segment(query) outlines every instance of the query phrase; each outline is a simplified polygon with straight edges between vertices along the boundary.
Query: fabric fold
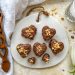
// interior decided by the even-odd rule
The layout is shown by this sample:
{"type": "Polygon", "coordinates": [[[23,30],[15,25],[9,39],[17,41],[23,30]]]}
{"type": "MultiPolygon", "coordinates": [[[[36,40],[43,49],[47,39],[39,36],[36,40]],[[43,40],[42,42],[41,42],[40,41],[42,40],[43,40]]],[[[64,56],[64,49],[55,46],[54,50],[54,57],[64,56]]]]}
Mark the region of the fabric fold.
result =
{"type": "Polygon", "coordinates": [[[15,26],[15,21],[21,18],[23,12],[27,7],[28,6],[38,4],[43,2],[46,0],[0,0],[0,7],[4,16],[3,22],[3,26],[6,37],[7,44],[9,53],[8,58],[10,62],[11,65],[10,70],[8,73],[4,73],[1,69],[0,71],[0,75],[13,75],[13,61],[10,49],[10,46],[11,42],[10,37],[14,30],[15,26]]]}

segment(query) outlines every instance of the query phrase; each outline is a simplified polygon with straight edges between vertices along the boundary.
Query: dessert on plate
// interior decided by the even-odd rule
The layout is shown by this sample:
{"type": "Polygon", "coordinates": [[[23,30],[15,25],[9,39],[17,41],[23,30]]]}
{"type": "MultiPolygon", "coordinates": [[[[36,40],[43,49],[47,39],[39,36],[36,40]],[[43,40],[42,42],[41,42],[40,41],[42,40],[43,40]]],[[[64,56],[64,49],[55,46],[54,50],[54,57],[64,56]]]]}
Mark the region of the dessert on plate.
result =
{"type": "Polygon", "coordinates": [[[28,59],[28,62],[31,64],[35,64],[36,62],[36,58],[34,57],[32,57],[28,59]]]}
{"type": "Polygon", "coordinates": [[[42,58],[42,60],[46,63],[48,63],[50,59],[50,55],[47,53],[45,53],[42,58]]]}
{"type": "Polygon", "coordinates": [[[29,44],[18,44],[16,48],[21,57],[23,58],[27,57],[31,50],[31,45],[29,44]]]}
{"type": "Polygon", "coordinates": [[[44,40],[49,40],[56,34],[56,30],[53,28],[48,27],[50,26],[44,26],[42,29],[42,35],[44,40]]]}
{"type": "Polygon", "coordinates": [[[36,43],[35,42],[33,46],[33,50],[35,54],[35,55],[40,57],[44,54],[47,49],[47,47],[45,43],[42,44],[37,42],[36,43]]]}
{"type": "Polygon", "coordinates": [[[22,29],[22,31],[21,35],[26,38],[31,39],[33,39],[35,37],[37,29],[36,28],[34,25],[30,25],[30,26],[22,29]]]}
{"type": "Polygon", "coordinates": [[[58,40],[52,39],[49,43],[49,47],[50,47],[52,51],[55,55],[61,52],[64,48],[64,44],[61,42],[56,41],[58,40]]]}

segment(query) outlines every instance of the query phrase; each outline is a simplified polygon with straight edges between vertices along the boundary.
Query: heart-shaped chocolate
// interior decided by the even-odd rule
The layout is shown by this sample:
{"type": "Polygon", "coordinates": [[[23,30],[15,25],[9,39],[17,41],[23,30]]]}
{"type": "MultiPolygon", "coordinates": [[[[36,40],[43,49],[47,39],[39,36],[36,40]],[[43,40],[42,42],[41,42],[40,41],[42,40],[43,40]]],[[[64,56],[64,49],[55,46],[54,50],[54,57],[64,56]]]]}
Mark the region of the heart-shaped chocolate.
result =
{"type": "Polygon", "coordinates": [[[47,53],[45,53],[42,58],[42,60],[46,63],[48,63],[50,59],[50,55],[47,53]]]}
{"type": "Polygon", "coordinates": [[[36,58],[34,57],[32,57],[28,59],[28,62],[31,64],[35,64],[36,62],[36,58]]]}
{"type": "Polygon", "coordinates": [[[37,56],[41,57],[47,49],[47,47],[45,43],[41,44],[37,42],[33,45],[33,50],[36,55],[37,56]]]}
{"type": "Polygon", "coordinates": [[[64,48],[64,44],[61,42],[56,41],[58,40],[52,39],[49,43],[49,47],[50,47],[52,51],[55,55],[61,52],[64,48]]]}
{"type": "Polygon", "coordinates": [[[49,40],[56,34],[56,30],[53,28],[47,27],[49,26],[44,26],[42,30],[42,35],[44,40],[49,40]]]}
{"type": "Polygon", "coordinates": [[[23,58],[27,57],[31,50],[31,45],[29,44],[18,44],[16,48],[21,57],[23,58]]]}
{"type": "Polygon", "coordinates": [[[30,25],[30,26],[23,29],[22,30],[22,31],[21,35],[26,38],[33,39],[36,34],[37,29],[36,28],[34,25],[30,25]]]}

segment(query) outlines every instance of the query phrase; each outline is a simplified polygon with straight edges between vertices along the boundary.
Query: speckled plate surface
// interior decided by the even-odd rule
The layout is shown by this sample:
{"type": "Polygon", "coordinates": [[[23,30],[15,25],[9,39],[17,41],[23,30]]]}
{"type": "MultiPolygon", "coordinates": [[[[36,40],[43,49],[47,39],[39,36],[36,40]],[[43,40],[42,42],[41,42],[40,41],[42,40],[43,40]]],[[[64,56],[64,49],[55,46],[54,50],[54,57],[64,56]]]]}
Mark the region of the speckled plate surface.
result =
{"type": "Polygon", "coordinates": [[[40,22],[36,22],[36,19],[38,14],[36,13],[34,14],[33,14],[27,17],[22,19],[17,25],[15,28],[12,38],[11,43],[11,51],[12,55],[15,60],[16,61],[20,64],[27,67],[34,68],[45,68],[50,67],[56,65],[62,61],[64,59],[68,52],[69,44],[68,38],[66,32],[64,28],[60,23],[58,20],[51,16],[47,17],[46,17],[43,15],[41,15],[40,22]],[[47,64],[40,60],[43,58],[39,57],[41,58],[35,56],[35,55],[32,50],[32,52],[31,52],[27,58],[21,58],[21,57],[17,51],[16,48],[17,45],[21,43],[26,44],[28,43],[32,45],[32,47],[34,43],[37,42],[43,43],[44,41],[48,46],[48,42],[45,42],[43,39],[41,33],[42,35],[41,31],[43,27],[43,26],[47,25],[48,26],[56,29],[56,35],[52,38],[58,39],[56,40],[60,41],[64,43],[64,50],[57,55],[56,56],[54,55],[53,54],[51,50],[50,49],[49,47],[47,51],[45,52],[48,53],[49,53],[51,58],[50,59],[49,63],[47,63],[47,64]],[[21,30],[26,27],[30,26],[31,24],[35,25],[37,29],[37,33],[34,39],[34,40],[31,41],[22,37],[21,34],[21,30]],[[27,60],[29,57],[33,57],[33,56],[37,58],[36,64],[32,65],[30,65],[27,61],[27,60]]]}

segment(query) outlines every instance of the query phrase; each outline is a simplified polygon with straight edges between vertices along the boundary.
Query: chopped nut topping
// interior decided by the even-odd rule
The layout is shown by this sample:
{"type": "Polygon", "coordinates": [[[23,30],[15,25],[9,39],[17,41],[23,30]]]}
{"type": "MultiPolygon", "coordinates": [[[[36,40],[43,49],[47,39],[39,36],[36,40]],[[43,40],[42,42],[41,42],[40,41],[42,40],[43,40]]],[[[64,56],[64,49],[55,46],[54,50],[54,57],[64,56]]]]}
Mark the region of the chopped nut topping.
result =
{"type": "Polygon", "coordinates": [[[54,43],[52,49],[54,49],[54,51],[55,51],[60,48],[60,46],[58,42],[55,42],[55,45],[54,43]]]}
{"type": "Polygon", "coordinates": [[[44,30],[46,31],[47,36],[50,36],[51,34],[49,29],[44,30]]]}
{"type": "Polygon", "coordinates": [[[41,50],[42,52],[42,48],[39,44],[36,48],[38,50],[37,52],[38,54],[41,50]]]}
{"type": "Polygon", "coordinates": [[[71,38],[74,39],[74,36],[72,34],[71,38]]]}

